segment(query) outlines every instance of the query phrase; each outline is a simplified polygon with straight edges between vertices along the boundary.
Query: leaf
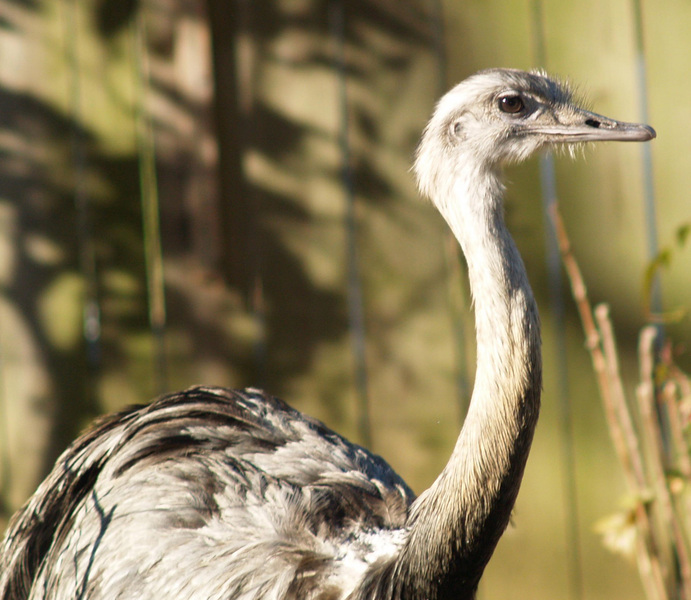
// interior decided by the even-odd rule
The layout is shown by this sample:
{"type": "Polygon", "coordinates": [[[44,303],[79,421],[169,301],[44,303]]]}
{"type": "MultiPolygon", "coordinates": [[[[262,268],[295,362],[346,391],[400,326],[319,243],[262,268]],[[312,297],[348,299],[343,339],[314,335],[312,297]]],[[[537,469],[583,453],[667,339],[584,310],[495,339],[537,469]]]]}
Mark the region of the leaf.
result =
{"type": "Polygon", "coordinates": [[[691,223],[685,223],[677,228],[676,233],[677,244],[681,249],[685,244],[691,232],[691,223]]]}
{"type": "Polygon", "coordinates": [[[595,531],[601,535],[603,544],[606,548],[614,553],[622,555],[630,559],[634,559],[636,550],[637,530],[633,510],[625,510],[605,517],[597,521],[595,525],[595,531]]]}
{"type": "MultiPolygon", "coordinates": [[[[672,246],[667,246],[662,248],[654,258],[649,262],[644,271],[643,284],[644,311],[650,321],[657,323],[670,323],[682,321],[686,316],[687,310],[683,308],[678,308],[667,311],[661,314],[651,314],[651,299],[656,279],[663,268],[668,268],[671,264],[674,257],[674,252],[672,246]]],[[[684,247],[691,233],[691,223],[685,223],[677,227],[675,234],[676,244],[679,249],[684,247]]]]}

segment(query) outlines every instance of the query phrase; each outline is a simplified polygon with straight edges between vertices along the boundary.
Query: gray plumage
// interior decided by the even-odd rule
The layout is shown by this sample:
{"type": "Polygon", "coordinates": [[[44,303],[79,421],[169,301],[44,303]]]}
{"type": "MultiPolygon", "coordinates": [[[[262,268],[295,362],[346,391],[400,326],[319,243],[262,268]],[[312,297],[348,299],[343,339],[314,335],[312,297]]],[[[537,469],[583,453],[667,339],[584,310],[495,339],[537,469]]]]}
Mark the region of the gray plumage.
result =
{"type": "Polygon", "coordinates": [[[538,415],[541,385],[540,333],[537,310],[522,261],[503,221],[501,163],[522,160],[545,145],[598,140],[649,140],[656,135],[648,126],[616,122],[577,107],[565,86],[541,74],[499,69],[477,73],[443,96],[424,133],[416,156],[415,170],[422,193],[433,201],[456,235],[466,256],[476,313],[477,375],[468,415],[448,463],[431,487],[417,498],[386,462],[276,399],[252,388],[242,391],[197,387],[103,419],[69,447],[26,506],[11,520],[0,554],[0,598],[4,600],[164,598],[212,600],[436,600],[473,598],[483,570],[507,524],[518,491],[538,415]]]}

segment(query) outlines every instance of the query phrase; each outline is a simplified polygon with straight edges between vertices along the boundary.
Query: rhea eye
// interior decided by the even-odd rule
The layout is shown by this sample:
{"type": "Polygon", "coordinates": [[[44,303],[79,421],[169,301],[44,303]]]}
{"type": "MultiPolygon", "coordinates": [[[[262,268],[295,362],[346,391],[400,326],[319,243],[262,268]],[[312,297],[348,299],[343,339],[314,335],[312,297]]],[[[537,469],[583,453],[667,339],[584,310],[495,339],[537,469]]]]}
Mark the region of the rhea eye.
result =
{"type": "Polygon", "coordinates": [[[508,95],[500,98],[499,101],[499,107],[501,111],[510,114],[516,114],[520,112],[524,109],[524,104],[523,100],[520,95],[508,95]]]}

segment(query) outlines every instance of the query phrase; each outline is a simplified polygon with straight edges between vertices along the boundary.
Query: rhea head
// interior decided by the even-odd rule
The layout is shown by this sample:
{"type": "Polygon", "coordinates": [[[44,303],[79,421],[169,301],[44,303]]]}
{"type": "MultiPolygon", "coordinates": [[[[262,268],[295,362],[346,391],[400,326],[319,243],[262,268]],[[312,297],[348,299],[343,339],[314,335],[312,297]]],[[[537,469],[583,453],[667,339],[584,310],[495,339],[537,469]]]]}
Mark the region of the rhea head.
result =
{"type": "Polygon", "coordinates": [[[441,176],[448,179],[454,166],[463,166],[475,169],[494,169],[503,163],[521,161],[543,148],[560,144],[574,144],[597,141],[646,141],[655,137],[655,131],[647,125],[622,122],[586,110],[576,99],[566,84],[548,77],[541,71],[526,72],[509,69],[491,69],[476,73],[459,84],[442,97],[422,137],[417,153],[415,169],[422,194],[433,197],[441,176]]]}

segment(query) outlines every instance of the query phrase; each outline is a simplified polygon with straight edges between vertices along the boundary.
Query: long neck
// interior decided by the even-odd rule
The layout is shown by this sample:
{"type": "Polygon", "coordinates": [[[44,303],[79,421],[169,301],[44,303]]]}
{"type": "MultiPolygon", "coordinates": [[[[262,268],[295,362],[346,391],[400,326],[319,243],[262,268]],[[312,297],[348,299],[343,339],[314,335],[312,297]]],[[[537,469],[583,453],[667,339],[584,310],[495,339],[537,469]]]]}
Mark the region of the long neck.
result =
{"type": "Polygon", "coordinates": [[[394,568],[394,597],[413,599],[472,598],[485,566],[508,523],[522,477],[539,411],[541,384],[541,366],[539,318],[522,260],[504,222],[501,198],[502,187],[496,172],[466,163],[446,190],[442,190],[434,200],[456,236],[466,257],[475,309],[477,345],[477,368],[475,384],[467,417],[450,459],[443,471],[430,488],[420,496],[412,508],[409,538],[394,568]]]}

